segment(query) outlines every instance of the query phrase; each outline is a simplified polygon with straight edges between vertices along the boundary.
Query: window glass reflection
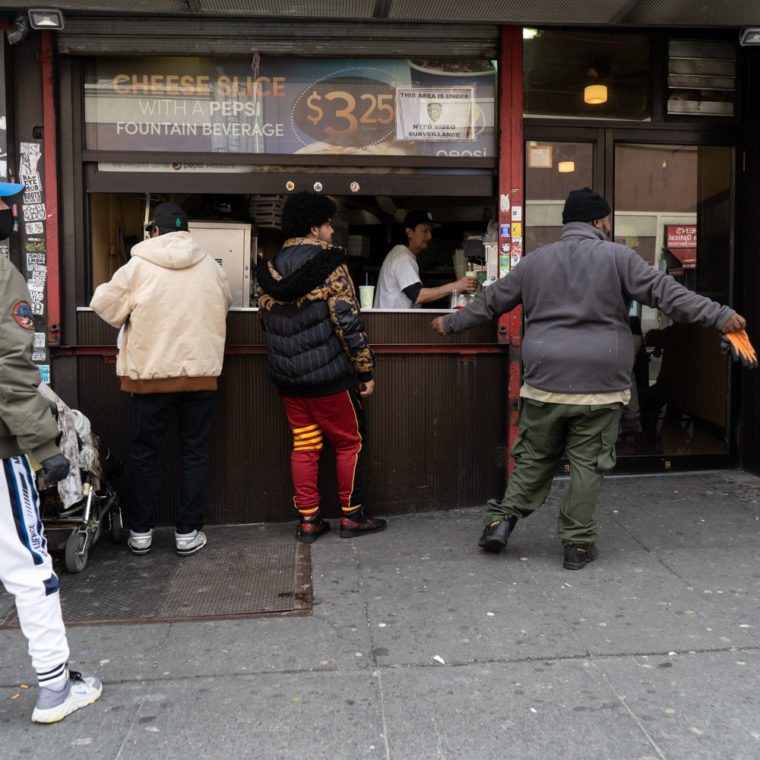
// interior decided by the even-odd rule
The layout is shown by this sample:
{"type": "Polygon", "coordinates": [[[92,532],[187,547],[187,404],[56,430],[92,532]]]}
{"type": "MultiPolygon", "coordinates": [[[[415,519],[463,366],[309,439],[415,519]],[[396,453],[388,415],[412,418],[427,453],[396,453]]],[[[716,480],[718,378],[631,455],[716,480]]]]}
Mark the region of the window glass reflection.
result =
{"type": "Polygon", "coordinates": [[[524,40],[524,113],[529,116],[547,116],[575,118],[649,120],[650,110],[648,91],[649,41],[642,35],[582,30],[539,29],[534,37],[524,40]]]}
{"type": "MultiPolygon", "coordinates": [[[[730,148],[676,145],[618,144],[615,151],[615,194],[614,239],[636,250],[648,263],[667,273],[689,289],[724,303],[728,301],[730,250],[730,148]]],[[[717,332],[695,325],[674,323],[658,311],[633,303],[631,315],[632,330],[639,338],[634,370],[634,405],[623,414],[623,438],[618,445],[618,454],[717,454],[726,452],[726,359],[720,355],[717,332]]]]}
{"type": "Polygon", "coordinates": [[[527,141],[525,149],[526,200],[525,251],[529,252],[540,246],[558,240],[562,225],[562,209],[566,198],[571,190],[593,185],[593,143],[537,141],[527,141]]]}

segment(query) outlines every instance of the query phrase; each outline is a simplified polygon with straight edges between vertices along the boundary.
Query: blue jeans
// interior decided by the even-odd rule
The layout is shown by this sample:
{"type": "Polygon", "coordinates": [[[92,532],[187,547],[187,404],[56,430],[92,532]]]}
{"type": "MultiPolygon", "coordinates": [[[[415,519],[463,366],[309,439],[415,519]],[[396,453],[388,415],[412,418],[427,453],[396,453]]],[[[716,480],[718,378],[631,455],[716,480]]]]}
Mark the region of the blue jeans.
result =
{"type": "Polygon", "coordinates": [[[132,394],[132,418],[133,424],[130,479],[131,495],[129,514],[131,529],[136,532],[147,532],[155,526],[155,512],[157,500],[158,459],[172,410],[177,414],[182,466],[179,504],[176,515],[176,529],[178,533],[188,533],[203,527],[203,513],[207,498],[209,433],[214,418],[215,402],[215,391],[193,391],[187,392],[145,394],[132,394]]]}

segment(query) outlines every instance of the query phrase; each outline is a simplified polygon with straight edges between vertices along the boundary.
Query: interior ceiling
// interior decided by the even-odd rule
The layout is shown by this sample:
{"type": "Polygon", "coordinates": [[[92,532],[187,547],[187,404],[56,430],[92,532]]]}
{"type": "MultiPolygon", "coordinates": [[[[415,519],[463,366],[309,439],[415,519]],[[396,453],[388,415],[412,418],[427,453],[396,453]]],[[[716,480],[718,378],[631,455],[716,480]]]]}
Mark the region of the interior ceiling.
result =
{"type": "Polygon", "coordinates": [[[49,4],[39,2],[19,3],[12,0],[0,0],[0,9],[15,10],[44,7],[57,9],[74,14],[100,13],[127,16],[174,15],[223,18],[300,18],[305,20],[386,21],[484,23],[535,25],[595,25],[681,27],[737,27],[760,24],[760,2],[753,0],[694,1],[690,0],[542,0],[475,0],[465,3],[458,0],[56,0],[49,4]]]}

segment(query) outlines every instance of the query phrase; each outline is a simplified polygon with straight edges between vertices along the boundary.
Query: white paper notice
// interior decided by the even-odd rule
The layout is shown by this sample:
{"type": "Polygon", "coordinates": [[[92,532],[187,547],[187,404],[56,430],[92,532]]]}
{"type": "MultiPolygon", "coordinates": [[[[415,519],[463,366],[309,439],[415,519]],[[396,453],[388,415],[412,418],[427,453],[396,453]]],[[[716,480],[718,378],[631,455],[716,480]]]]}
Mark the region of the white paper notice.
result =
{"type": "Polygon", "coordinates": [[[396,95],[397,139],[404,140],[445,141],[474,139],[475,128],[474,87],[439,88],[397,87],[396,95]]]}

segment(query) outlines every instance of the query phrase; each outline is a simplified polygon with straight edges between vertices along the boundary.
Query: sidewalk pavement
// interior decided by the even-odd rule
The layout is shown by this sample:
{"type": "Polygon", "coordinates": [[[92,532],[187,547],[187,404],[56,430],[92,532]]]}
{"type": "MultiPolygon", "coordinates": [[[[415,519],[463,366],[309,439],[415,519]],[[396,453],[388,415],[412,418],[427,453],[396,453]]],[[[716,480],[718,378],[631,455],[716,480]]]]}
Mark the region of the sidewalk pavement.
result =
{"type": "Polygon", "coordinates": [[[760,749],[760,477],[727,471],[681,475],[608,478],[597,514],[601,526],[598,560],[581,571],[563,571],[561,547],[555,533],[556,508],[567,481],[557,480],[546,506],[518,525],[506,553],[492,556],[478,549],[482,508],[394,517],[384,533],[345,541],[334,531],[312,546],[314,604],[312,616],[182,623],[69,627],[73,666],[102,678],[105,690],[100,701],[49,727],[29,722],[37,689],[19,689],[19,683],[34,683],[23,637],[18,630],[0,631],[0,745],[3,759],[64,757],[130,760],[157,758],[355,759],[376,758],[399,760],[598,758],[602,760],[757,759],[760,749]]]}

